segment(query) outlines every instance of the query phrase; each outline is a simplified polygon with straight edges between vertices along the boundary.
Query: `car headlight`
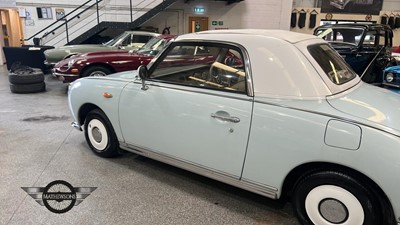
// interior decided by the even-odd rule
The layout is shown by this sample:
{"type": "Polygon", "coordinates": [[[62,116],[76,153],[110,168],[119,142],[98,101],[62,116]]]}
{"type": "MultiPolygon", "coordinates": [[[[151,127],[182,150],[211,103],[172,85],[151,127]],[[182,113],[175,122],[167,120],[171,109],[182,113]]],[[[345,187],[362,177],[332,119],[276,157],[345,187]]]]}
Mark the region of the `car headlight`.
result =
{"type": "Polygon", "coordinates": [[[390,82],[388,83],[393,82],[394,78],[394,77],[393,73],[389,73],[391,72],[387,73],[386,78],[385,78],[387,82],[390,82]]]}
{"type": "Polygon", "coordinates": [[[68,61],[68,68],[71,68],[74,63],[76,62],[74,61],[76,60],[72,59],[68,61]]]}

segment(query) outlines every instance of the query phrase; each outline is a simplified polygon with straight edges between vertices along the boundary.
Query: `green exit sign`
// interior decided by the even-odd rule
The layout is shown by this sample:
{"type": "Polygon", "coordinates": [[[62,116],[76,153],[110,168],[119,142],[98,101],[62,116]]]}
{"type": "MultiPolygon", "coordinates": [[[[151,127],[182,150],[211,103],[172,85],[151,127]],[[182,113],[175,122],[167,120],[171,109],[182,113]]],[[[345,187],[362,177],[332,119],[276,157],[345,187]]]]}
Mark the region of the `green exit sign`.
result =
{"type": "Polygon", "coordinates": [[[204,13],[205,11],[205,9],[200,7],[195,7],[194,10],[195,13],[204,13]]]}

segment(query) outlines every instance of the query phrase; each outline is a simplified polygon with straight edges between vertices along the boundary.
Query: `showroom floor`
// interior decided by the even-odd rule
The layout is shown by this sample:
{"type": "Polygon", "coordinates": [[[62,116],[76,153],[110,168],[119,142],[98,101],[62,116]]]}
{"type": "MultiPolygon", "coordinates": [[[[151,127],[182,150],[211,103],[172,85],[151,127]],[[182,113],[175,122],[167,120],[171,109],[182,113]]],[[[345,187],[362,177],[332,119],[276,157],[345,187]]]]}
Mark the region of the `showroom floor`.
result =
{"type": "Polygon", "coordinates": [[[115,159],[106,159],[95,156],[88,147],[84,139],[84,135],[70,126],[71,119],[67,104],[67,85],[55,79],[50,75],[46,75],[47,92],[34,94],[12,94],[9,90],[6,67],[0,65],[0,224],[161,224],[246,224],[289,225],[298,224],[292,213],[290,204],[285,204],[262,197],[146,158],[129,153],[115,159]],[[97,187],[97,189],[80,204],[64,214],[55,214],[40,205],[20,187],[43,187],[55,180],[64,180],[76,187],[97,187]]]}

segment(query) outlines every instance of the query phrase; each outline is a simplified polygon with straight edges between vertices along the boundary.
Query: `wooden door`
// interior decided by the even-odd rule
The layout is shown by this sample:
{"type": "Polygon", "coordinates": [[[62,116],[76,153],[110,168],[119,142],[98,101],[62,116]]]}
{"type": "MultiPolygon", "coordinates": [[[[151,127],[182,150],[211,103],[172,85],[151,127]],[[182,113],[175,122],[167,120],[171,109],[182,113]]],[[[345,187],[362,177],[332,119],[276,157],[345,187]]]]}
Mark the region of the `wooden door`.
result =
{"type": "Polygon", "coordinates": [[[23,38],[22,26],[20,17],[19,16],[18,11],[14,9],[0,9],[0,31],[2,34],[2,39],[4,46],[13,46],[18,47],[22,45],[21,41],[23,38]]]}
{"type": "Polygon", "coordinates": [[[190,16],[189,19],[189,28],[188,33],[190,33],[202,31],[208,30],[208,17],[198,17],[190,16]]]}
{"type": "Polygon", "coordinates": [[[9,23],[10,25],[9,16],[8,10],[0,10],[0,24],[1,26],[0,31],[2,39],[2,44],[3,42],[4,46],[10,46],[10,39],[9,32],[10,34],[9,23]]]}

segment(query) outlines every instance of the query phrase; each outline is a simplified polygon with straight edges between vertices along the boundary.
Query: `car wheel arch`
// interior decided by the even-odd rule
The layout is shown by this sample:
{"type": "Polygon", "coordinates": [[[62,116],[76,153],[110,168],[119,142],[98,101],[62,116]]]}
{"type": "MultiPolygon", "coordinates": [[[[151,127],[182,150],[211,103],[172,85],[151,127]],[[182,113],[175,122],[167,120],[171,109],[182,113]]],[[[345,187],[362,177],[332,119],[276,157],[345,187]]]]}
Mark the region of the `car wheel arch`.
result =
{"type": "Polygon", "coordinates": [[[71,58],[71,57],[76,55],[80,53],[71,53],[67,55],[62,59],[66,59],[71,58]]]}
{"type": "Polygon", "coordinates": [[[78,121],[80,125],[83,125],[85,121],[85,119],[90,111],[95,110],[93,109],[98,109],[104,112],[101,108],[94,104],[90,103],[86,103],[80,107],[78,114],[78,121]]]}
{"type": "Polygon", "coordinates": [[[381,206],[382,212],[381,212],[387,220],[387,224],[394,224],[395,218],[392,206],[387,196],[381,188],[374,181],[364,174],[358,171],[348,167],[338,164],[323,162],[310,162],[298,166],[290,171],[287,175],[283,183],[282,190],[281,198],[290,199],[291,196],[297,185],[301,180],[310,175],[316,173],[326,171],[340,172],[357,178],[359,180],[366,183],[374,194],[379,197],[378,198],[381,206]]]}
{"type": "Polygon", "coordinates": [[[81,78],[83,73],[84,74],[86,70],[90,69],[90,68],[98,66],[99,67],[103,67],[112,72],[113,73],[115,73],[116,72],[114,68],[108,64],[106,63],[88,63],[80,72],[79,74],[81,78]]]}

